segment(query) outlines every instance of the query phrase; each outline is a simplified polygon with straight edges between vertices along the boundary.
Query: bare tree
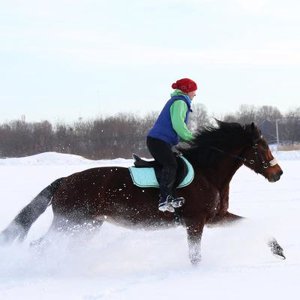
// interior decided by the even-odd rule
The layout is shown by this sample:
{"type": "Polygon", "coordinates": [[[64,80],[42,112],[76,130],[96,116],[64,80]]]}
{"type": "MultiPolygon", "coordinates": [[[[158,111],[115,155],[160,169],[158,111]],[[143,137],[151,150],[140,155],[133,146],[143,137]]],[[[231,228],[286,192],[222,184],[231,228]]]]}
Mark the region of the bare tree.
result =
{"type": "Polygon", "coordinates": [[[192,130],[194,130],[200,127],[204,127],[210,124],[209,117],[206,108],[203,104],[196,104],[194,105],[193,106],[193,112],[191,113],[190,122],[192,130]]]}
{"type": "MultiPolygon", "coordinates": [[[[150,157],[145,141],[148,132],[152,127],[158,116],[158,112],[152,112],[142,117],[131,114],[120,114],[104,118],[100,117],[94,120],[84,121],[80,120],[73,124],[69,125],[61,123],[53,125],[47,121],[32,123],[25,122],[25,120],[16,120],[4,124],[0,124],[0,157],[14,157],[25,156],[47,151],[52,151],[77,154],[92,159],[109,159],[119,157],[130,158],[133,152],[135,152],[143,156],[150,157]]],[[[270,144],[276,141],[276,122],[280,120],[279,124],[280,142],[291,143],[300,142],[300,107],[290,111],[284,115],[275,107],[271,106],[254,107],[250,105],[242,105],[236,113],[225,115],[222,120],[243,123],[255,122],[261,127],[262,131],[270,144]]],[[[190,121],[191,128],[194,129],[211,124],[205,107],[201,104],[196,104],[193,108],[190,121]]]]}
{"type": "Polygon", "coordinates": [[[276,124],[277,120],[279,120],[283,118],[283,116],[280,111],[276,107],[270,106],[262,106],[257,109],[256,118],[256,122],[261,128],[263,134],[266,139],[269,143],[275,143],[277,139],[276,134],[276,124]]]}
{"type": "Polygon", "coordinates": [[[281,121],[279,127],[281,130],[280,129],[281,138],[281,142],[286,143],[293,144],[296,142],[300,142],[300,107],[299,107],[294,110],[289,111],[285,116],[282,122],[281,121]]]}

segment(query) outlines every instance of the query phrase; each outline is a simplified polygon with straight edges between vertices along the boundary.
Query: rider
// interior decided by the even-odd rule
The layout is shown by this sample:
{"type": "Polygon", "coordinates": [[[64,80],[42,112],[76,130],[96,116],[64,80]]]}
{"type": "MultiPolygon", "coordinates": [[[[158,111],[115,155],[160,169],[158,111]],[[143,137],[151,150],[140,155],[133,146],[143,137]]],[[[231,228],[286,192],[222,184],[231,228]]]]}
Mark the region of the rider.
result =
{"type": "Polygon", "coordinates": [[[182,197],[176,197],[174,184],[176,179],[177,165],[176,158],[172,150],[173,146],[177,145],[180,139],[184,141],[189,141],[193,139],[193,134],[187,127],[188,116],[191,111],[191,102],[196,95],[197,85],[194,81],[188,78],[183,78],[172,84],[172,88],[176,90],[171,95],[171,99],[167,101],[159,116],[151,130],[149,132],[147,138],[147,146],[152,156],[161,164],[162,168],[160,180],[160,196],[158,209],[163,212],[167,211],[171,212],[175,211],[174,207],[179,207],[183,205],[184,201],[182,197]]]}

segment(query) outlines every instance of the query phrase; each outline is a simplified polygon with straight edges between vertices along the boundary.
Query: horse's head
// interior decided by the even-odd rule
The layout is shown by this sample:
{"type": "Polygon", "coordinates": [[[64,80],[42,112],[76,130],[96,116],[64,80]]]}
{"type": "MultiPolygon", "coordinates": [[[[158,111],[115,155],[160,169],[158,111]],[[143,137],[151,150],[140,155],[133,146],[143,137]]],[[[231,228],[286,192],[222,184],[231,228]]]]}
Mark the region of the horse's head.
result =
{"type": "Polygon", "coordinates": [[[279,180],[283,172],[277,161],[273,156],[271,152],[267,143],[261,134],[260,130],[253,123],[249,125],[245,125],[244,129],[248,137],[249,137],[250,145],[243,154],[244,160],[244,165],[245,165],[256,172],[264,176],[270,182],[275,182],[279,180]]]}
{"type": "Polygon", "coordinates": [[[265,177],[271,182],[275,182],[279,180],[283,172],[272,154],[266,141],[262,136],[260,131],[254,123],[243,126],[241,124],[233,122],[224,122],[216,120],[218,126],[210,126],[198,131],[195,137],[190,143],[190,147],[186,148],[181,148],[180,151],[196,165],[203,169],[206,168],[210,169],[226,160],[233,162],[237,166],[236,162],[238,161],[246,166],[265,177]]]}

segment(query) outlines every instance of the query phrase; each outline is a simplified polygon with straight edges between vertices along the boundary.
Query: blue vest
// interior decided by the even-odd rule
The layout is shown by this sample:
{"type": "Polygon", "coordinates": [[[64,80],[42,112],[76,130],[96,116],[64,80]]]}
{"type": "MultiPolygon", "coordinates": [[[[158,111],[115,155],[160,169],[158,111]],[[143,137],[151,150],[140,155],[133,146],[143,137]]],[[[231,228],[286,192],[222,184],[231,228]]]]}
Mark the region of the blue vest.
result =
{"type": "Polygon", "coordinates": [[[159,139],[164,141],[171,145],[175,145],[179,143],[179,139],[178,135],[173,128],[172,124],[171,119],[170,109],[173,103],[177,100],[182,100],[187,104],[188,108],[186,116],[184,121],[187,125],[189,113],[192,111],[191,108],[191,101],[189,97],[188,96],[180,95],[175,95],[169,100],[167,102],[161,112],[157,120],[151,130],[149,131],[148,136],[151,137],[159,139]]]}

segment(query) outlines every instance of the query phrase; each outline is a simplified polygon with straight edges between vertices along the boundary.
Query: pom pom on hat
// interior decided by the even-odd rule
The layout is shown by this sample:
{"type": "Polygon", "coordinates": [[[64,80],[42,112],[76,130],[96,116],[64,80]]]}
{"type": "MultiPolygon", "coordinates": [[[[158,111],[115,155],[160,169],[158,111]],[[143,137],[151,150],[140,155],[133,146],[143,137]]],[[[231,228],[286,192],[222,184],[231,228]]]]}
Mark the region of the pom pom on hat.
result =
{"type": "Polygon", "coordinates": [[[192,80],[188,78],[184,78],[179,80],[172,84],[172,88],[174,89],[178,89],[185,93],[190,93],[188,92],[196,91],[197,89],[197,84],[192,80]]]}

